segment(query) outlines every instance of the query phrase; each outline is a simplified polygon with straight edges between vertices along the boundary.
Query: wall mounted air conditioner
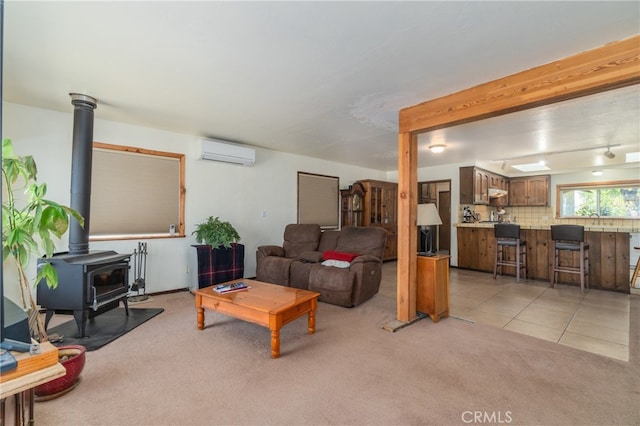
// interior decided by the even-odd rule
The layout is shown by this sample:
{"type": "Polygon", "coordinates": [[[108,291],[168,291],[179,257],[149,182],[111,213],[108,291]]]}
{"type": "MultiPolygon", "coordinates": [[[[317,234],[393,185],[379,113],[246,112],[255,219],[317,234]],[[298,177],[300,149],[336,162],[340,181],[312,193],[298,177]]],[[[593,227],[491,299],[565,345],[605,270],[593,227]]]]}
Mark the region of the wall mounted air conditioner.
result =
{"type": "Polygon", "coordinates": [[[225,162],[229,163],[240,164],[244,166],[253,166],[255,162],[255,149],[240,145],[213,139],[204,139],[200,139],[199,159],[225,162]]]}

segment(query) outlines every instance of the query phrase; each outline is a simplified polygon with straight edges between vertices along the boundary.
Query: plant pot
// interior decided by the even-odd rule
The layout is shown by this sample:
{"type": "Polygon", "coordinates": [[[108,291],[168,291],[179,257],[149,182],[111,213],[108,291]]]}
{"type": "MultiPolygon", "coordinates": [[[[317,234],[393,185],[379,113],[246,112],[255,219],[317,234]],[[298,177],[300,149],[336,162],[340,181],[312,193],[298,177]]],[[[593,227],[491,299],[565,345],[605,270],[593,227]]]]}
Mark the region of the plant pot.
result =
{"type": "Polygon", "coordinates": [[[84,367],[86,354],[86,347],[79,345],[66,345],[58,348],[58,354],[59,362],[66,368],[66,374],[63,376],[38,386],[34,390],[37,400],[46,400],[59,397],[70,391],[78,385],[80,381],[80,375],[84,367]]]}
{"type": "Polygon", "coordinates": [[[208,245],[193,245],[196,249],[197,253],[198,273],[198,288],[204,288],[216,284],[238,279],[243,278],[244,274],[244,245],[237,243],[233,243],[229,249],[222,246],[215,249],[208,245]]]}

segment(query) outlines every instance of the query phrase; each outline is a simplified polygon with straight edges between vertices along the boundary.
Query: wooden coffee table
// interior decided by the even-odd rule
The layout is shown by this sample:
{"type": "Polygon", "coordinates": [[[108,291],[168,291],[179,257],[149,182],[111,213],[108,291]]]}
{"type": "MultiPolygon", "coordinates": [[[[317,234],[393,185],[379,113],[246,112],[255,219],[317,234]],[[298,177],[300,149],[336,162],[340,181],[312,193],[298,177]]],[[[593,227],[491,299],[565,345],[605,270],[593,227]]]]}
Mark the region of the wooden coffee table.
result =
{"type": "Polygon", "coordinates": [[[319,293],[246,279],[241,279],[228,282],[245,282],[250,288],[242,291],[224,294],[220,294],[213,290],[213,286],[195,290],[195,304],[197,311],[197,326],[200,330],[204,329],[204,308],[210,309],[239,319],[266,327],[271,330],[271,352],[272,358],[278,358],[280,353],[280,330],[283,326],[308,313],[308,330],[310,335],[315,332],[315,314],[319,293]]]}

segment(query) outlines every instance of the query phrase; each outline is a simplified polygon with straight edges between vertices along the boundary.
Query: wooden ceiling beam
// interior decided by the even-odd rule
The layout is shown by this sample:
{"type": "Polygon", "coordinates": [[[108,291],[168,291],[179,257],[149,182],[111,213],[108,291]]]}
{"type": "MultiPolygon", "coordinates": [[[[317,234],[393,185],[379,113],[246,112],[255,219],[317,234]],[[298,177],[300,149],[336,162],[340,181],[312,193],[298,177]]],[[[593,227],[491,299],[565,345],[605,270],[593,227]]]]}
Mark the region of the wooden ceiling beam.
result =
{"type": "Polygon", "coordinates": [[[640,34],[628,39],[611,43],[604,46],[543,65],[410,107],[401,110],[399,117],[400,132],[418,133],[478,120],[588,95],[608,90],[640,83],[640,34]]]}

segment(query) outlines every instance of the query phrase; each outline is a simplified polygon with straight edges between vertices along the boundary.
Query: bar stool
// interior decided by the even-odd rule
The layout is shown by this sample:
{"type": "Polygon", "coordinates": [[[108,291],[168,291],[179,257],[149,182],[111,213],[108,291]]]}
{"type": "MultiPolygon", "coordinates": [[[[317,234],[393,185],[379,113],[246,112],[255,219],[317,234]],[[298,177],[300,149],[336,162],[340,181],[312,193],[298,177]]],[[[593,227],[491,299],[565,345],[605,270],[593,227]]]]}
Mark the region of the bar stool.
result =
{"type": "Polygon", "coordinates": [[[514,224],[507,224],[499,223],[494,225],[494,233],[496,240],[494,272],[494,279],[496,278],[498,269],[500,266],[500,276],[503,272],[503,266],[514,266],[516,269],[516,281],[520,282],[520,270],[523,269],[523,276],[526,280],[526,241],[520,238],[520,225],[514,224]],[[509,260],[505,258],[505,249],[508,247],[515,247],[515,260],[509,260]]]}
{"type": "Polygon", "coordinates": [[[589,244],[585,243],[584,236],[584,226],[578,225],[551,225],[551,229],[552,249],[554,254],[554,258],[551,273],[551,287],[552,289],[557,281],[557,274],[560,272],[580,274],[581,294],[589,287],[589,244]],[[578,265],[560,265],[559,259],[561,250],[562,251],[579,252],[579,258],[578,265]]]}
{"type": "MultiPolygon", "coordinates": [[[[630,287],[633,288],[635,287],[635,283],[640,274],[640,257],[639,257],[636,263],[634,271],[632,278],[630,282],[630,287]]],[[[634,246],[634,249],[639,250],[640,246],[634,246]]]]}

